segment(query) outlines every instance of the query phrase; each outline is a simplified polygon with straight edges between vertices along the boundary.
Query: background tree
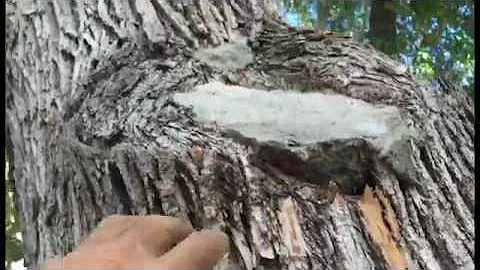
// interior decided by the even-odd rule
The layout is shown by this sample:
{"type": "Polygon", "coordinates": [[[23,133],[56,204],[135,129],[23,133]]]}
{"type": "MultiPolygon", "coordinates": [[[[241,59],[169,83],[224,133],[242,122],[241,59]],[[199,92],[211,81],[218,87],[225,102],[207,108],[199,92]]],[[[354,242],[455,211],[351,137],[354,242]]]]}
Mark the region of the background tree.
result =
{"type": "Polygon", "coordinates": [[[397,52],[396,45],[396,25],[395,2],[391,1],[371,1],[370,28],[370,33],[369,37],[373,46],[382,51],[390,55],[391,55],[397,52]]]}
{"type": "Polygon", "coordinates": [[[327,0],[306,1],[280,1],[280,5],[290,23],[298,26],[338,32],[352,31],[354,38],[362,42],[368,42],[383,52],[407,65],[420,79],[427,80],[433,83],[436,88],[442,91],[447,91],[457,85],[458,90],[466,90],[473,96],[474,46],[473,20],[474,1],[436,1],[432,0],[418,1],[334,1],[327,0]]]}
{"type": "Polygon", "coordinates": [[[368,45],[361,44],[344,35],[325,35],[312,31],[299,31],[285,24],[270,1],[108,1],[12,1],[7,1],[6,115],[9,159],[13,162],[18,205],[24,226],[26,264],[42,263],[49,257],[71,251],[103,217],[115,213],[141,215],[153,213],[184,217],[197,228],[221,228],[232,238],[231,251],[224,266],[237,268],[342,269],[473,269],[474,239],[473,101],[463,92],[434,92],[430,86],[420,82],[403,66],[368,45]]]}

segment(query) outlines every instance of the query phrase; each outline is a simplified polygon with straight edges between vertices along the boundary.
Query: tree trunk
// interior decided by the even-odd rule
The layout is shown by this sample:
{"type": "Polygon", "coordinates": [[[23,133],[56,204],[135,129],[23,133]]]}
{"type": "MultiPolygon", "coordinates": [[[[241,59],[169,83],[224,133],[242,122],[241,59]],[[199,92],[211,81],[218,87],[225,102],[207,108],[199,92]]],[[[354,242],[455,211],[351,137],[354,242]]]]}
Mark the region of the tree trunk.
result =
{"type": "Polygon", "coordinates": [[[105,217],[112,214],[162,214],[186,218],[197,228],[220,228],[231,237],[231,251],[222,269],[474,269],[474,121],[473,102],[463,92],[439,93],[414,78],[403,66],[367,45],[362,45],[347,37],[291,29],[281,20],[270,2],[249,0],[212,1],[124,1],[102,0],[83,1],[11,0],[7,2],[7,98],[7,134],[12,152],[18,201],[24,224],[25,257],[27,264],[44,263],[47,258],[70,251],[105,217]]]}
{"type": "Polygon", "coordinates": [[[371,8],[369,25],[370,25],[369,35],[370,43],[383,52],[389,55],[392,55],[399,51],[396,49],[396,25],[395,2],[392,0],[385,0],[383,1],[371,1],[371,8]]]}

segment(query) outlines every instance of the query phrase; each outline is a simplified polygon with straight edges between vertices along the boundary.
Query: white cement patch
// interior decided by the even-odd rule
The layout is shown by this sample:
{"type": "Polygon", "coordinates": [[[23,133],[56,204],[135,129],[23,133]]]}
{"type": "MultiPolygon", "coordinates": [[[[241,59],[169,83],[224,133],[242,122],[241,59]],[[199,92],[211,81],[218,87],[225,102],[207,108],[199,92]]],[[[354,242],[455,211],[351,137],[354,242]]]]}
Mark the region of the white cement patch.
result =
{"type": "Polygon", "coordinates": [[[294,140],[300,143],[312,143],[336,139],[367,138],[375,145],[383,150],[390,147],[391,143],[401,138],[408,130],[403,123],[397,108],[392,106],[375,106],[360,100],[349,98],[345,96],[319,93],[302,93],[291,91],[265,91],[236,86],[230,86],[215,81],[204,85],[198,86],[195,91],[186,93],[178,93],[174,95],[174,100],[181,104],[192,107],[198,121],[206,123],[215,123],[221,128],[237,130],[245,136],[255,138],[260,141],[267,141],[272,140],[280,142],[294,140]]]}

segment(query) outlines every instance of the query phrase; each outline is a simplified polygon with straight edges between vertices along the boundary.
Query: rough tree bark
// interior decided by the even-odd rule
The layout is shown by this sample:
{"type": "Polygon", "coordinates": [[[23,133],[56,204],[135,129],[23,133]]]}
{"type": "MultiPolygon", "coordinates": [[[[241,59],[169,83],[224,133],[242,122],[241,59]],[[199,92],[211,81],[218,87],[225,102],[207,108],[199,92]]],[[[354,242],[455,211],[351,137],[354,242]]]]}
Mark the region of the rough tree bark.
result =
{"type": "Polygon", "coordinates": [[[183,217],[199,228],[221,228],[232,238],[231,253],[219,268],[239,269],[474,269],[474,104],[463,92],[441,93],[418,81],[402,66],[369,46],[360,44],[347,37],[291,29],[281,20],[270,2],[249,0],[203,1],[144,0],[136,1],[93,0],[89,1],[7,0],[6,116],[8,145],[13,159],[19,209],[23,213],[26,264],[42,263],[49,257],[71,251],[103,217],[116,213],[139,215],[162,214],[183,217]]]}

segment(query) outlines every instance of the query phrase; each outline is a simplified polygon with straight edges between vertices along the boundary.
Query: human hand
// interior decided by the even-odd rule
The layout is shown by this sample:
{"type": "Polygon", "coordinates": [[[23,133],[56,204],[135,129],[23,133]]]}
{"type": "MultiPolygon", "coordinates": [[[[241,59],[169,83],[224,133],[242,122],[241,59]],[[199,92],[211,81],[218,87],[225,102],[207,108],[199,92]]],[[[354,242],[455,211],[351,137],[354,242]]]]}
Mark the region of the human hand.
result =
{"type": "Polygon", "coordinates": [[[75,250],[62,259],[54,259],[46,265],[46,269],[78,269],[82,268],[97,269],[185,269],[210,269],[221,259],[228,250],[228,237],[223,232],[206,230],[200,231],[194,231],[191,225],[179,219],[165,216],[154,215],[146,216],[129,216],[113,215],[101,222],[91,235],[75,250]]]}

